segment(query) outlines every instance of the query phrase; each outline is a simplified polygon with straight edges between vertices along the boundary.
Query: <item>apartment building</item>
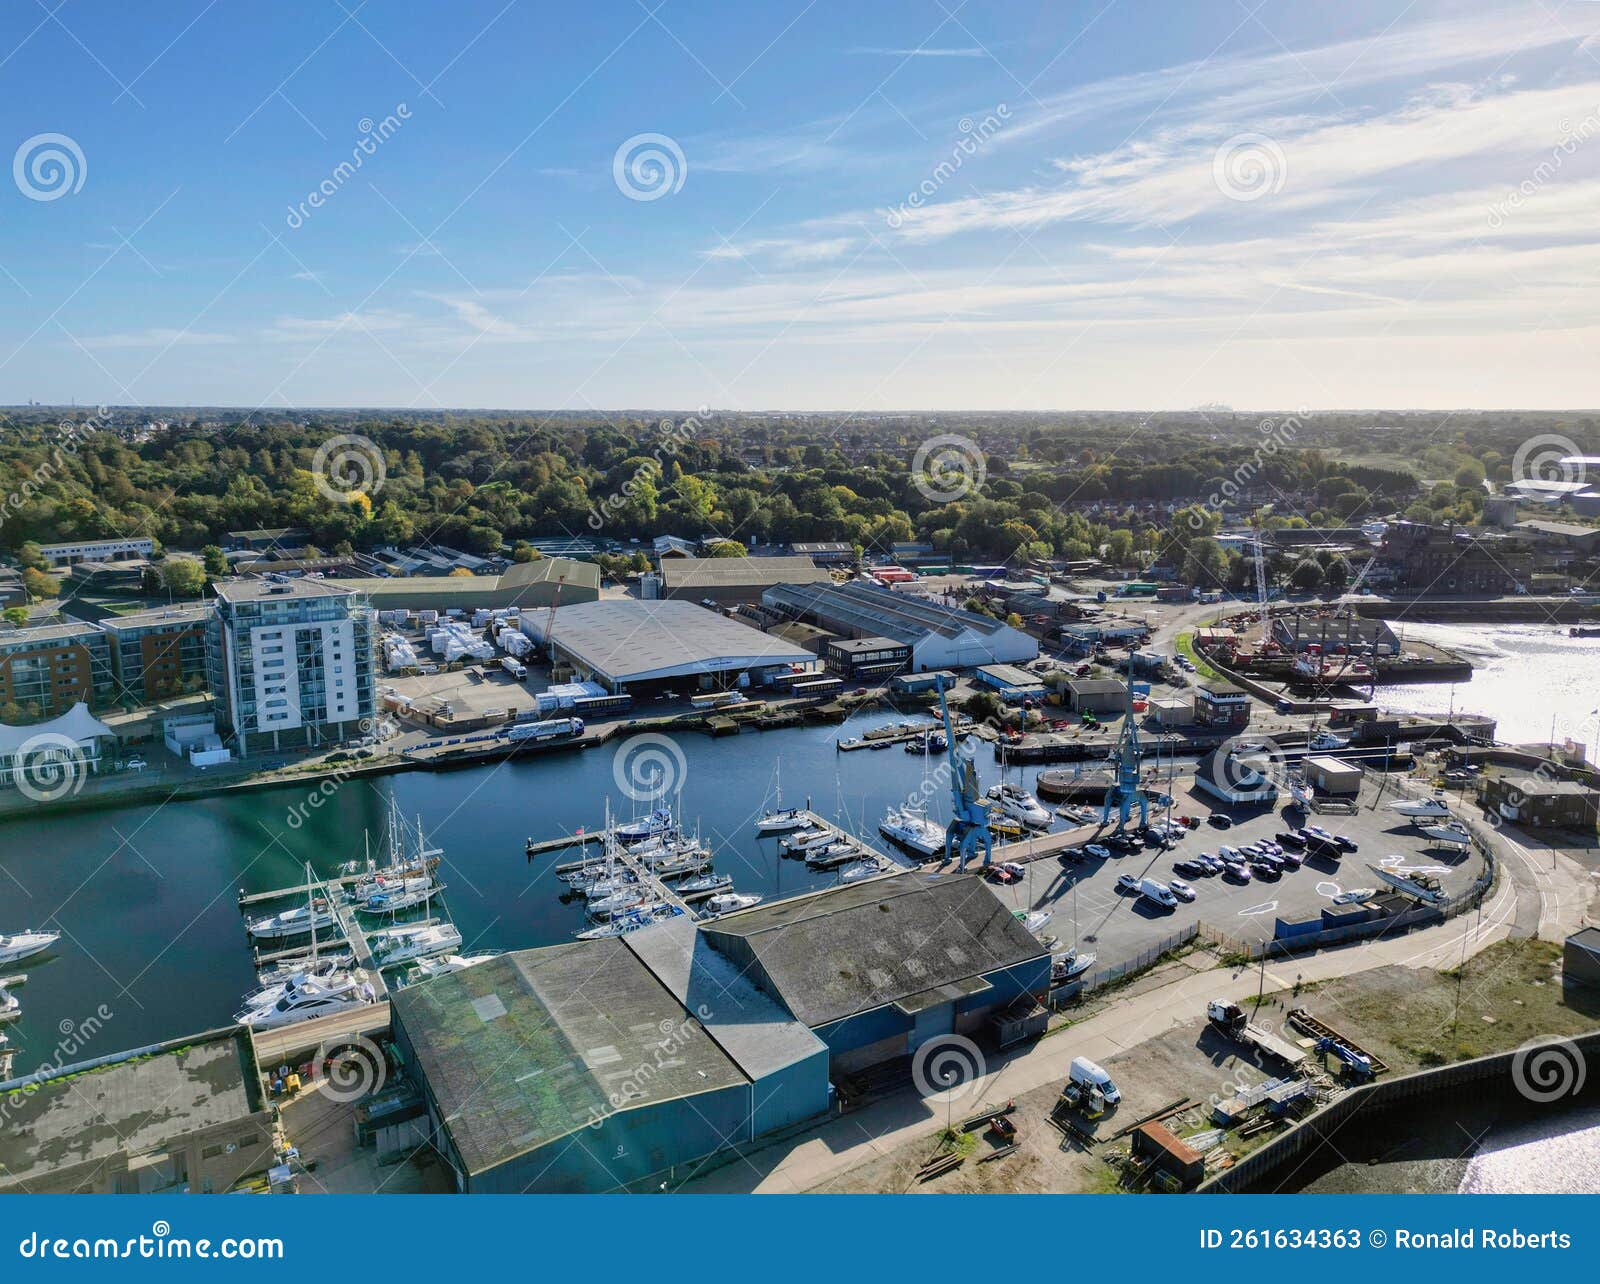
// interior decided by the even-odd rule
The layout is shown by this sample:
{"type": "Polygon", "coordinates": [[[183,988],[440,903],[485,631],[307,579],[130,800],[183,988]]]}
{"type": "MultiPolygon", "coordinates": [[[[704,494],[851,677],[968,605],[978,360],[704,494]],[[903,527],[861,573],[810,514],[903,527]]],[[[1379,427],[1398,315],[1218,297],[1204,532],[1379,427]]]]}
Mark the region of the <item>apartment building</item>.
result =
{"type": "Polygon", "coordinates": [[[116,690],[115,697],[119,702],[150,703],[193,689],[206,681],[205,627],[212,610],[208,603],[195,603],[109,618],[99,625],[110,637],[110,658],[116,690]]]}
{"type": "Polygon", "coordinates": [[[371,609],[362,593],[333,581],[267,579],[226,579],[215,584],[217,598],[206,628],[206,670],[217,703],[219,731],[233,740],[240,755],[336,741],[358,733],[374,714],[375,643],[371,609]]]}
{"type": "Polygon", "coordinates": [[[98,708],[111,701],[115,688],[108,634],[93,624],[77,622],[14,630],[0,630],[0,722],[30,721],[60,715],[79,702],[98,708]]]}
{"type": "Polygon", "coordinates": [[[155,544],[153,538],[125,538],[53,543],[40,545],[40,552],[53,567],[67,567],[84,561],[109,562],[137,558],[148,559],[154,552],[155,544]]]}

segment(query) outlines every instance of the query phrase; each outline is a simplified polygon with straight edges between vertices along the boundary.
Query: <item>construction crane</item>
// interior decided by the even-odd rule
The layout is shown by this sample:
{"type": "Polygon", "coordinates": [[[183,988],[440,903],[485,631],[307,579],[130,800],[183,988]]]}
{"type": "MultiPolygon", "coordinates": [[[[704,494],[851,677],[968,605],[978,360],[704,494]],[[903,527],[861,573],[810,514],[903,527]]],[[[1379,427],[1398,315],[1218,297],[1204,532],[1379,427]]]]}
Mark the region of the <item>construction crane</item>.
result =
{"type": "Polygon", "coordinates": [[[1260,614],[1260,648],[1263,652],[1270,639],[1270,623],[1269,600],[1263,532],[1258,526],[1256,532],[1254,546],[1254,567],[1258,602],[1260,614]]]}
{"type": "Polygon", "coordinates": [[[982,798],[975,762],[977,742],[970,736],[960,745],[949,713],[945,693],[945,678],[935,679],[946,740],[946,752],[951,775],[952,812],[946,833],[944,858],[948,862],[954,853],[962,870],[981,844],[983,855],[982,865],[987,868],[992,862],[992,838],[989,826],[990,813],[982,798]]]}
{"type": "Polygon", "coordinates": [[[1134,806],[1138,807],[1141,829],[1149,825],[1149,801],[1141,785],[1142,750],[1137,721],[1133,708],[1132,686],[1129,682],[1126,712],[1120,734],[1116,762],[1116,781],[1106,792],[1100,820],[1102,826],[1108,821],[1114,807],[1118,813],[1120,827],[1126,829],[1134,806]]]}

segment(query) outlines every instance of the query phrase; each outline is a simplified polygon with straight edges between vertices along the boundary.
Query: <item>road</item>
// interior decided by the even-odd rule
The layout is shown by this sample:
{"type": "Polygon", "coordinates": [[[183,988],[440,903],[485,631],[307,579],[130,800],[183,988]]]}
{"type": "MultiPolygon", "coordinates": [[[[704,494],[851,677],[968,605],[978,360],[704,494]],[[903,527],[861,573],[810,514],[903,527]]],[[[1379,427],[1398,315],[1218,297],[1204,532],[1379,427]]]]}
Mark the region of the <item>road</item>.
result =
{"type": "MultiPolygon", "coordinates": [[[[1507,827],[1497,833],[1502,876],[1480,910],[1433,928],[1266,965],[1265,983],[1268,990],[1331,979],[1392,965],[1432,969],[1452,967],[1512,934],[1558,940],[1591,920],[1589,910],[1598,892],[1594,870],[1534,837],[1507,827]]],[[[1103,1062],[1175,1027],[1196,1025],[1207,1001],[1216,998],[1247,999],[1263,984],[1258,964],[1222,970],[1210,954],[1196,953],[1164,966],[1124,998],[1070,1028],[991,1062],[987,1074],[955,1104],[956,1114],[966,1117],[1048,1084],[1064,1081],[1071,1058],[1084,1055],[1103,1062]]],[[[856,1167],[926,1134],[944,1122],[945,1103],[906,1091],[835,1120],[801,1137],[753,1151],[683,1184],[685,1192],[799,1192],[815,1190],[856,1167]]]]}

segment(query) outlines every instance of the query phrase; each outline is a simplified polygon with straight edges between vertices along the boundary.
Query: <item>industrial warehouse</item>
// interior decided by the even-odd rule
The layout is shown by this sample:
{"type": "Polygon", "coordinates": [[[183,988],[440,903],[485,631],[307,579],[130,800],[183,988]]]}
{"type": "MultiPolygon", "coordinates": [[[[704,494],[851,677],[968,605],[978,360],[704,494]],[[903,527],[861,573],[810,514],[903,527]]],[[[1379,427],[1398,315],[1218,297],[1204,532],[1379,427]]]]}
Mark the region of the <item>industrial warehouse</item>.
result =
{"type": "Polygon", "coordinates": [[[815,664],[816,657],[809,652],[687,601],[607,599],[557,609],[547,617],[523,617],[522,630],[537,642],[549,645],[554,655],[584,679],[600,682],[612,693],[646,693],[667,689],[672,683],[732,688],[760,683],[770,672],[815,664]]]}
{"type": "Polygon", "coordinates": [[[416,1068],[435,1142],[454,1170],[457,1189],[478,1192],[573,1192],[639,1187],[661,1174],[829,1113],[834,1082],[907,1056],[936,1036],[976,1031],[1019,1000],[1032,1009],[1049,988],[1049,954],[976,876],[934,877],[903,875],[794,898],[699,925],[678,919],[615,938],[520,951],[398,991],[393,998],[395,1036],[405,1062],[416,1068]]]}
{"type": "Polygon", "coordinates": [[[763,608],[778,618],[805,622],[850,638],[887,638],[911,647],[910,672],[1027,662],[1039,657],[1039,644],[1035,638],[992,617],[949,606],[905,592],[854,581],[842,584],[816,585],[780,584],[762,594],[763,608]]]}

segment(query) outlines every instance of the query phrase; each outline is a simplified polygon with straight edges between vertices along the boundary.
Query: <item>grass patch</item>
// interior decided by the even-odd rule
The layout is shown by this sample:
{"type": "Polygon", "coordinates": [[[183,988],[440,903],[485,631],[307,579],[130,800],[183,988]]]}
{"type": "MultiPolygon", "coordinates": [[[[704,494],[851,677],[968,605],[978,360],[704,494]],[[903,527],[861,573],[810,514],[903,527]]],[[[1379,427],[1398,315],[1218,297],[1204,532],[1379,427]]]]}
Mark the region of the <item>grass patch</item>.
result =
{"type": "Polygon", "coordinates": [[[1222,674],[1203,659],[1194,648],[1193,640],[1195,635],[1191,632],[1178,635],[1175,640],[1175,649],[1193,663],[1197,673],[1200,677],[1210,680],[1221,680],[1222,674]]]}

